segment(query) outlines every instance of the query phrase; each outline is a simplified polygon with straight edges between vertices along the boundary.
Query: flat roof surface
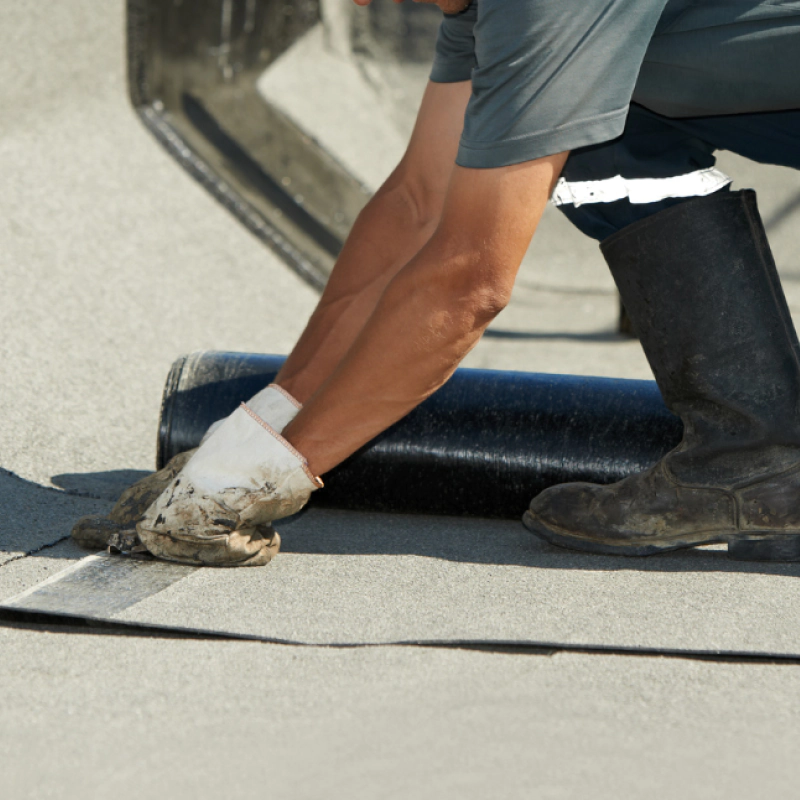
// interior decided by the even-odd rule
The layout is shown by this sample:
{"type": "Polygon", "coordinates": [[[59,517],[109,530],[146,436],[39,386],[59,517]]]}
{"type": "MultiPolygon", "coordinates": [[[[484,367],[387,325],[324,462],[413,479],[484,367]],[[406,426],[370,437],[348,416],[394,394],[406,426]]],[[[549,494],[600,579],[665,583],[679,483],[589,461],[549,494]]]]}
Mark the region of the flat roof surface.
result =
{"type": "MultiPolygon", "coordinates": [[[[740,565],[713,549],[634,562],[565,554],[538,544],[517,523],[314,511],[283,524],[284,552],[266,569],[189,572],[160,592],[112,615],[124,621],[292,639],[296,646],[179,635],[175,632],[75,627],[33,621],[0,623],[0,759],[4,797],[199,797],[614,797],[782,797],[796,793],[800,664],[571,652],[570,645],[798,653],[797,565],[740,565]],[[547,642],[558,646],[509,652],[410,646],[324,646],[441,639],[547,642]]],[[[141,126],[126,97],[123,3],[65,0],[55,4],[13,4],[4,10],[5,43],[0,121],[0,256],[3,281],[0,304],[0,601],[26,590],[87,555],[65,539],[79,515],[107,511],[120,489],[153,468],[159,398],[169,366],[179,354],[198,349],[288,352],[314,305],[317,295],[184,173],[141,126]]],[[[465,365],[649,378],[638,343],[616,335],[617,297],[596,248],[550,208],[519,276],[515,298],[465,365]]],[[[728,157],[720,162],[743,185],[757,186],[793,313],[800,312],[798,228],[782,213],[800,193],[797,174],[728,157]]]]}

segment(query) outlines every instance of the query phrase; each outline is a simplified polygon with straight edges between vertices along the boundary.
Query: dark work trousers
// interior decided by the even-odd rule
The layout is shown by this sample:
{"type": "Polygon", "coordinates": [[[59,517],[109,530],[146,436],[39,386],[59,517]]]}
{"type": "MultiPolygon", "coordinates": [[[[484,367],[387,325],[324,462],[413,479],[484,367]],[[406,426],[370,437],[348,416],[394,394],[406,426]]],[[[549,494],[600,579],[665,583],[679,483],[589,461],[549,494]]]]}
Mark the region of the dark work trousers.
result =
{"type": "Polygon", "coordinates": [[[715,151],[729,150],[757,162],[800,168],[800,110],[686,118],[669,118],[652,112],[637,104],[632,104],[623,135],[615,140],[572,151],[551,200],[585,234],[600,241],[630,224],[685,200],[727,189],[732,180],[715,167],[715,151]]]}

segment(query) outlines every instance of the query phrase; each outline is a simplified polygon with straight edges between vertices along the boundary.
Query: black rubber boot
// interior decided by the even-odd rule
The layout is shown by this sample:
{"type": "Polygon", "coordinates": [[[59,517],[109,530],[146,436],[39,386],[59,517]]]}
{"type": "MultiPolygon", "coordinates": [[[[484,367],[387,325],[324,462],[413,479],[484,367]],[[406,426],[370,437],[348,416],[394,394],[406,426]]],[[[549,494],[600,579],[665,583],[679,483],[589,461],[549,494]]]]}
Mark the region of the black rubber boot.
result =
{"type": "Polygon", "coordinates": [[[729,557],[751,560],[800,560],[800,349],[752,191],[740,191],[690,200],[627,227],[600,245],[668,407],[684,420],[683,442],[648,471],[608,486],[578,483],[552,487],[534,498],[522,521],[532,532],[557,545],[593,552],[639,556],[715,542],[727,542],[729,557]]]}

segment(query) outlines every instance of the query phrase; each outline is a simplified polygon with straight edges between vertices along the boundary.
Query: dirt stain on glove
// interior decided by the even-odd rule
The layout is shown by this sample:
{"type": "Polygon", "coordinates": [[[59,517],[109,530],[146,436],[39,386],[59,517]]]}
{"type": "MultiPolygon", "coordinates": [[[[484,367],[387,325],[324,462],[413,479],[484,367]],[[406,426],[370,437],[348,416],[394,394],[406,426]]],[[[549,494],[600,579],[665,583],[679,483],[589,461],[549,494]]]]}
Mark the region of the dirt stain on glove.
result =
{"type": "Polygon", "coordinates": [[[136,536],[135,526],[143,517],[146,511],[170,484],[196,450],[190,450],[175,456],[160,470],[140,480],[124,491],[108,515],[87,515],[78,520],[73,527],[71,534],[76,543],[82,547],[97,550],[107,547],[113,536],[115,542],[126,541],[132,536],[136,536]]]}

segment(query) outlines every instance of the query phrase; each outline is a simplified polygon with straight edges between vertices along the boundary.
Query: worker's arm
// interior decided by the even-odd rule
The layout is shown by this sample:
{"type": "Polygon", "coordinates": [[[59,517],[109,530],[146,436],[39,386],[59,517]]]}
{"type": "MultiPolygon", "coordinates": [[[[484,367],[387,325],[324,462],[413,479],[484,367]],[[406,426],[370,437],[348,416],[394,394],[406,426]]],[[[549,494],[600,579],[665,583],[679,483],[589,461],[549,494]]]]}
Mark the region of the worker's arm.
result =
{"type": "Polygon", "coordinates": [[[421,250],[387,283],[370,317],[338,366],[282,434],[307,459],[310,470],[316,475],[323,474],[399,419],[441,386],[478,340],[486,327],[507,302],[520,264],[566,158],[566,153],[494,170],[454,167],[438,227],[421,250]]]}
{"type": "Polygon", "coordinates": [[[438,227],[418,253],[389,280],[372,313],[336,368],[280,435],[245,404],[232,413],[200,447],[136,525],[140,540],[152,554],[176,562],[225,566],[267,563],[276,546],[268,523],[301,510],[320,481],[316,479],[404,415],[444,383],[509,297],[516,273],[565,158],[564,154],[517,165],[488,170],[454,168],[438,227]]]}
{"type": "Polygon", "coordinates": [[[428,83],[407,150],[399,165],[358,216],[317,306],[299,340],[276,379],[277,383],[303,404],[332,373],[355,340],[390,280],[409,262],[437,229],[456,154],[471,86],[466,81],[457,83],[428,83]]]}

